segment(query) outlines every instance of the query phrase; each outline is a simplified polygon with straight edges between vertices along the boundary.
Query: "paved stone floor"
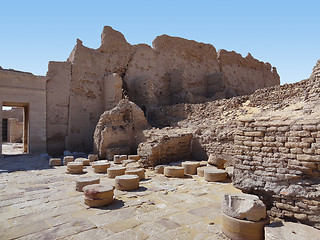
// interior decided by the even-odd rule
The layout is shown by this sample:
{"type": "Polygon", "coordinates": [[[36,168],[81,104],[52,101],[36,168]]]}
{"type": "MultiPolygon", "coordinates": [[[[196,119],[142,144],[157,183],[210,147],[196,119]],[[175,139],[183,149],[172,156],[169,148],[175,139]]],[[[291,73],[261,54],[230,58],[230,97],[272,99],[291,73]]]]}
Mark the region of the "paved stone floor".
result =
{"type": "MultiPolygon", "coordinates": [[[[88,208],[83,202],[83,193],[75,191],[75,180],[81,176],[94,175],[91,167],[86,167],[86,173],[80,176],[67,174],[65,166],[48,168],[48,160],[39,156],[20,156],[0,158],[0,239],[149,239],[226,239],[221,233],[220,202],[224,193],[241,193],[229,183],[207,183],[203,178],[192,176],[183,179],[167,178],[150,170],[146,172],[146,180],[140,182],[140,189],[131,192],[115,191],[115,200],[110,206],[99,208],[88,208]]],[[[102,184],[113,184],[114,180],[106,178],[106,174],[99,174],[102,184]]]]}

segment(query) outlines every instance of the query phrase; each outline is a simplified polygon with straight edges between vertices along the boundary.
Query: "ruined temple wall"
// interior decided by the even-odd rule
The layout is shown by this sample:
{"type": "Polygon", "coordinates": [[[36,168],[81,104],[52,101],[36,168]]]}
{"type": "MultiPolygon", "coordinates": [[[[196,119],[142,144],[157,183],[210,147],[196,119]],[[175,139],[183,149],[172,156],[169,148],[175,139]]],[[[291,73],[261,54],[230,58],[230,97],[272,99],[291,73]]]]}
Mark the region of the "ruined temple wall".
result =
{"type": "MultiPolygon", "coordinates": [[[[278,74],[271,75],[277,80],[266,78],[264,74],[272,71],[265,67],[257,67],[254,73],[247,71],[252,63],[256,64],[257,60],[249,61],[240,60],[246,63],[239,66],[242,72],[241,78],[237,78],[237,74],[230,76],[221,71],[222,67],[215,48],[211,45],[165,35],[157,37],[153,43],[153,48],[144,44],[131,46],[121,33],[107,26],[103,30],[101,37],[101,46],[97,49],[86,48],[79,39],[68,59],[71,65],[70,96],[69,100],[68,127],[65,143],[56,141],[50,146],[57,145],[53,148],[61,149],[64,144],[69,151],[80,151],[91,152],[93,148],[92,142],[94,129],[102,113],[107,110],[112,109],[122,95],[122,91],[144,111],[149,121],[152,122],[155,117],[153,111],[156,107],[178,103],[190,103],[203,102],[212,97],[216,98],[227,97],[239,94],[250,93],[256,88],[280,83],[278,74]],[[122,80],[122,85],[110,78],[111,74],[117,74],[122,80]],[[225,94],[230,87],[232,94],[225,94]],[[115,92],[114,99],[108,95],[115,92]]],[[[62,140],[61,130],[48,137],[52,138],[58,134],[62,140]]],[[[224,55],[229,55],[228,51],[224,55]]],[[[228,61],[228,66],[232,66],[228,61]]]]}
{"type": "Polygon", "coordinates": [[[116,107],[111,110],[104,112],[101,116],[95,130],[94,137],[94,149],[95,153],[99,154],[99,157],[103,159],[113,160],[113,154],[136,154],[136,150],[139,143],[145,141],[145,138],[143,134],[143,130],[150,127],[147,123],[147,121],[142,110],[138,106],[132,102],[128,101],[127,99],[123,99],[118,103],[116,107]]]}
{"type": "Polygon", "coordinates": [[[208,95],[207,86],[208,76],[215,74],[220,71],[218,63],[216,49],[210,44],[199,43],[194,41],[181,38],[163,35],[157,37],[153,42],[153,49],[157,52],[159,65],[164,66],[166,71],[170,94],[170,104],[189,102],[193,103],[199,101],[197,98],[203,99],[208,95]]]}
{"type": "Polygon", "coordinates": [[[146,111],[153,107],[170,104],[170,95],[169,82],[168,77],[166,73],[166,69],[164,65],[159,63],[159,59],[158,55],[154,49],[147,45],[143,44],[138,44],[140,45],[133,46],[134,52],[131,59],[128,64],[123,80],[125,93],[131,101],[133,101],[146,111]]]}
{"type": "Polygon", "coordinates": [[[320,195],[319,188],[320,184],[319,180],[320,172],[320,123],[319,118],[310,118],[298,121],[277,121],[267,118],[258,120],[244,119],[238,123],[239,128],[236,133],[234,140],[237,151],[234,175],[234,185],[246,192],[251,192],[260,195],[269,206],[270,209],[269,214],[274,217],[279,217],[302,222],[320,228],[320,195]]]}
{"type": "Polygon", "coordinates": [[[280,84],[280,79],[275,68],[272,68],[270,64],[268,63],[261,62],[254,58],[249,54],[244,58],[239,54],[233,51],[229,52],[225,50],[219,50],[218,54],[219,64],[222,74],[222,80],[224,84],[227,97],[242,95],[252,94],[255,90],[268,87],[274,86],[280,84]]]}
{"type": "Polygon", "coordinates": [[[70,104],[69,100],[70,94],[71,72],[71,64],[68,62],[49,62],[48,70],[47,75],[48,79],[47,86],[47,152],[52,155],[58,155],[62,154],[65,149],[65,139],[68,134],[69,108],[70,104]]]}
{"type": "Polygon", "coordinates": [[[154,136],[152,130],[148,133],[153,135],[153,139],[139,144],[137,153],[141,156],[144,166],[153,166],[161,164],[165,164],[177,161],[181,161],[191,159],[192,153],[191,155],[192,149],[192,133],[172,134],[166,135],[164,132],[163,135],[154,136]]]}
{"type": "MultiPolygon", "coordinates": [[[[109,88],[114,88],[114,81],[108,82],[108,76],[116,72],[119,76],[123,75],[131,55],[131,46],[125,40],[122,34],[114,30],[109,27],[105,27],[101,36],[101,45],[99,49],[91,49],[83,46],[81,41],[77,39],[77,44],[73,50],[68,60],[72,64],[71,77],[70,106],[69,117],[68,136],[66,142],[67,149],[74,151],[78,151],[91,152],[93,148],[92,140],[95,127],[102,113],[114,107],[117,101],[113,101],[105,95],[109,88]],[[108,101],[110,104],[108,107],[108,101]]],[[[118,101],[118,96],[122,94],[122,85],[117,84],[119,88],[115,96],[118,101]]]]}

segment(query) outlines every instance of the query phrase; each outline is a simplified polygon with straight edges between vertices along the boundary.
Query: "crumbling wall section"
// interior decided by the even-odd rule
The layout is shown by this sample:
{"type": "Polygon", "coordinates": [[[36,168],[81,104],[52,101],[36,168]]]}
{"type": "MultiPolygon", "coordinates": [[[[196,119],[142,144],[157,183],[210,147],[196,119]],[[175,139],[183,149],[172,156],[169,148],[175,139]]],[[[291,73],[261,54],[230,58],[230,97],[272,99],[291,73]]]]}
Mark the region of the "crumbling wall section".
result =
{"type": "Polygon", "coordinates": [[[94,142],[95,152],[99,154],[100,158],[104,159],[108,157],[109,161],[113,159],[112,153],[118,152],[114,149],[128,149],[129,152],[118,153],[121,154],[135,154],[139,143],[145,140],[143,133],[143,130],[149,128],[148,124],[143,112],[137,105],[131,102],[126,99],[124,99],[119,102],[117,106],[111,110],[104,112],[101,116],[95,130],[94,137],[94,142]]]}
{"type": "Polygon", "coordinates": [[[79,39],[68,59],[71,67],[70,91],[67,134],[64,142],[53,139],[63,138],[60,129],[55,133],[50,134],[48,146],[60,150],[64,144],[69,151],[78,151],[91,152],[93,148],[92,140],[95,127],[102,113],[113,108],[122,97],[122,93],[137,104],[144,111],[149,123],[153,124],[156,119],[154,112],[157,107],[179,103],[196,103],[243,94],[248,94],[261,87],[279,84],[279,77],[275,70],[271,70],[270,64],[265,64],[256,60],[251,57],[243,58],[239,54],[222,51],[218,57],[215,47],[211,45],[175,37],[164,35],[157,37],[153,42],[153,48],[144,44],[130,45],[122,34],[108,26],[103,29],[101,37],[101,46],[97,49],[86,48],[79,39]]]}
{"type": "Polygon", "coordinates": [[[236,133],[234,141],[237,151],[235,168],[234,173],[234,185],[239,188],[247,192],[255,193],[262,197],[269,207],[269,214],[274,217],[279,217],[302,222],[320,228],[320,183],[319,179],[320,173],[320,120],[316,118],[307,119],[296,121],[275,120],[268,118],[261,118],[256,120],[252,119],[244,119],[239,122],[239,129],[236,133]]]}
{"type": "Polygon", "coordinates": [[[269,63],[265,63],[253,58],[251,54],[249,54],[244,58],[239,54],[233,51],[219,50],[218,55],[219,65],[221,70],[222,76],[222,81],[224,84],[225,88],[224,92],[226,97],[232,97],[241,95],[252,94],[255,90],[268,87],[274,86],[280,84],[280,80],[276,70],[276,68],[272,67],[269,63]]]}
{"type": "Polygon", "coordinates": [[[48,67],[48,71],[47,73],[48,81],[46,86],[47,90],[47,129],[46,127],[47,135],[47,152],[52,155],[61,155],[65,149],[66,145],[65,140],[68,134],[69,111],[70,103],[70,95],[71,73],[71,64],[68,62],[56,62],[50,61],[48,67]]]}
{"type": "Polygon", "coordinates": [[[140,144],[139,144],[137,153],[141,156],[144,166],[154,166],[160,164],[162,164],[191,159],[191,154],[192,150],[191,148],[192,138],[192,134],[190,133],[167,134],[163,133],[162,135],[156,135],[152,130],[149,133],[145,133],[148,140],[140,144]],[[149,137],[151,133],[152,137],[149,137]]]}
{"type": "MultiPolygon", "coordinates": [[[[76,45],[68,59],[72,66],[71,81],[70,104],[69,120],[67,144],[67,148],[72,151],[79,151],[90,152],[93,148],[92,140],[95,127],[102,113],[113,108],[117,102],[110,100],[110,96],[105,95],[109,80],[108,76],[115,73],[122,77],[126,70],[129,61],[132,55],[131,45],[127,43],[123,35],[119,32],[114,30],[110,27],[106,26],[103,30],[101,37],[101,46],[97,49],[91,49],[83,46],[82,41],[78,40],[76,45]]],[[[122,97],[122,84],[114,84],[118,92],[114,96],[118,99],[119,93],[122,97]]]]}
{"type": "Polygon", "coordinates": [[[167,74],[167,80],[169,84],[170,98],[170,104],[183,103],[187,102],[194,103],[204,100],[208,94],[208,76],[218,73],[220,70],[216,50],[213,46],[209,44],[199,43],[195,41],[164,35],[160,35],[153,42],[153,47],[157,54],[159,65],[164,66],[167,74]]]}

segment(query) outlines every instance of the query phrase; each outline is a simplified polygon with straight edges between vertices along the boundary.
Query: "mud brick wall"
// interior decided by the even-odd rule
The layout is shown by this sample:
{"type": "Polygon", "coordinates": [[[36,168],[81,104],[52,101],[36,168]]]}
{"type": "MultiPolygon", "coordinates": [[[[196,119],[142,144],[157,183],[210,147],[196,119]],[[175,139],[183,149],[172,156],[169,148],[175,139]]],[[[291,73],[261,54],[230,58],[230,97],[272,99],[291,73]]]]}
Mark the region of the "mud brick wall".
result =
{"type": "Polygon", "coordinates": [[[319,179],[320,173],[320,119],[291,121],[275,120],[267,118],[259,119],[246,119],[238,122],[238,129],[235,135],[234,141],[236,152],[236,160],[234,176],[234,185],[246,192],[257,194],[265,201],[269,208],[269,214],[276,218],[283,218],[304,223],[320,228],[320,183],[319,179]]]}
{"type": "Polygon", "coordinates": [[[168,163],[178,161],[189,159],[191,158],[191,150],[192,134],[178,134],[169,136],[167,135],[160,136],[157,140],[153,140],[141,143],[138,148],[138,153],[141,157],[145,166],[155,166],[155,165],[168,163]]]}

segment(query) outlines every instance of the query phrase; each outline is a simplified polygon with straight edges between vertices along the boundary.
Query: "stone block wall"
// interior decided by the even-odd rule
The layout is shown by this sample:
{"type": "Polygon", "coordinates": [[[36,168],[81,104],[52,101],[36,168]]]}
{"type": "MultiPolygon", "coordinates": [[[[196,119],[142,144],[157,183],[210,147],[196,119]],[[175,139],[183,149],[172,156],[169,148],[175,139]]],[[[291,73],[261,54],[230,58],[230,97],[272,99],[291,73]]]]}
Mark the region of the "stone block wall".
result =
{"type": "Polygon", "coordinates": [[[269,208],[269,214],[274,217],[279,217],[302,222],[320,228],[320,183],[319,179],[320,173],[320,119],[300,120],[294,122],[290,121],[277,120],[266,118],[258,119],[244,119],[238,123],[238,129],[235,134],[234,140],[236,155],[236,161],[234,175],[234,185],[246,192],[257,194],[265,201],[269,208]]]}
{"type": "Polygon", "coordinates": [[[65,140],[68,134],[69,107],[70,101],[70,92],[71,70],[71,64],[68,62],[57,62],[51,61],[49,63],[47,75],[48,81],[46,86],[47,92],[46,96],[47,100],[47,117],[46,121],[47,127],[46,129],[47,133],[47,153],[54,155],[60,155],[65,150],[66,144],[65,140]]]}
{"type": "MultiPolygon", "coordinates": [[[[26,110],[26,120],[28,127],[28,137],[25,145],[26,145],[24,150],[30,153],[42,153],[46,152],[46,86],[47,78],[42,76],[36,76],[30,73],[16,71],[12,70],[0,69],[0,101],[3,106],[20,107],[24,107],[26,110]]],[[[2,142],[2,137],[0,140],[0,146],[2,142]]],[[[2,107],[0,111],[2,112],[2,107]]]]}
{"type": "Polygon", "coordinates": [[[8,121],[8,135],[9,139],[8,140],[12,143],[22,143],[23,133],[23,122],[19,122],[18,119],[14,118],[9,118],[8,121]]]}
{"type": "Polygon", "coordinates": [[[140,144],[139,144],[137,153],[141,156],[144,166],[154,166],[159,164],[163,164],[177,161],[186,160],[191,158],[191,151],[192,133],[186,133],[184,134],[171,134],[159,136],[155,141],[154,137],[153,140],[149,140],[140,144]]]}

